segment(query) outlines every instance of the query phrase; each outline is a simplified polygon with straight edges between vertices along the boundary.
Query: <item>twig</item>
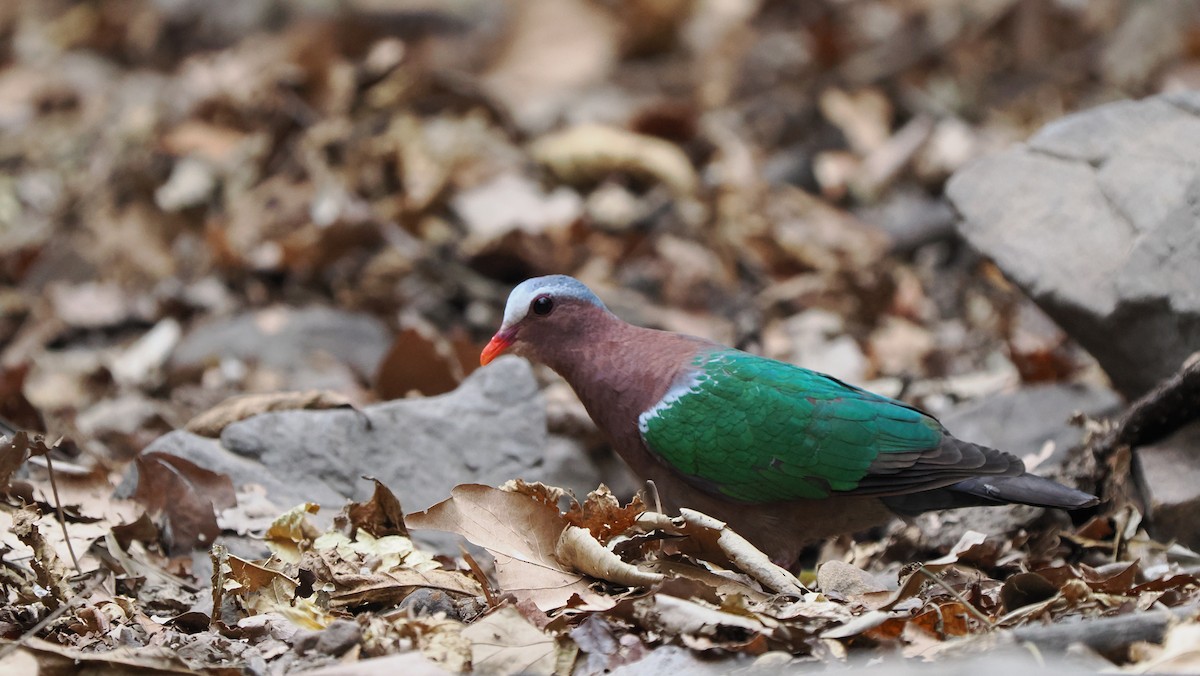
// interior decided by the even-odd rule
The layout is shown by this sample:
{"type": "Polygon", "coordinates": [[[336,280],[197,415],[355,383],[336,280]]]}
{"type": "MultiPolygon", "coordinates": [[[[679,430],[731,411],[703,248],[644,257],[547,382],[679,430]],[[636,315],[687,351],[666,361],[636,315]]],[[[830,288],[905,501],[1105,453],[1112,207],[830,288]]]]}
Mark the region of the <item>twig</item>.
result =
{"type": "Polygon", "coordinates": [[[106,572],[102,568],[92,572],[93,578],[78,594],[69,601],[60,605],[49,613],[45,618],[26,631],[14,641],[0,648],[0,661],[20,647],[28,640],[36,635],[67,612],[83,602],[86,598],[107,576],[106,572]]]}
{"type": "Polygon", "coordinates": [[[989,631],[995,628],[995,624],[977,608],[969,602],[956,590],[946,582],[932,573],[922,564],[917,570],[942,588],[947,592],[974,617],[985,625],[989,631]]]}
{"type": "Polygon", "coordinates": [[[48,452],[45,456],[49,478],[55,503],[55,507],[59,523],[63,533],[67,549],[77,573],[81,575],[84,574],[72,546],[68,531],[57,488],[53,466],[50,454],[48,452]]]}
{"type": "Polygon", "coordinates": [[[460,550],[464,560],[472,573],[477,579],[484,593],[486,602],[490,611],[499,606],[499,600],[495,595],[491,588],[491,584],[478,562],[474,559],[466,548],[460,545],[460,550]]]}

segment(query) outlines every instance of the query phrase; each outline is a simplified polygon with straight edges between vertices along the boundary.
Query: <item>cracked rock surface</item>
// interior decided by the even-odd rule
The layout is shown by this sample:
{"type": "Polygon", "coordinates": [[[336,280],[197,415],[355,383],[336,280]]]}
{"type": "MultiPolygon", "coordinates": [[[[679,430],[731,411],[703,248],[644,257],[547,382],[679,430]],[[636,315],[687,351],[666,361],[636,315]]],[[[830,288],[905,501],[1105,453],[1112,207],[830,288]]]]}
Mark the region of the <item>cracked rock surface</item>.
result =
{"type": "Polygon", "coordinates": [[[1120,391],[1134,397],[1174,372],[1200,345],[1200,154],[1200,92],[1191,91],[1105,105],[1064,118],[1043,128],[1024,144],[986,158],[958,172],[947,185],[947,194],[962,216],[959,229],[971,245],[990,257],[1074,338],[1094,355],[1120,391]]]}

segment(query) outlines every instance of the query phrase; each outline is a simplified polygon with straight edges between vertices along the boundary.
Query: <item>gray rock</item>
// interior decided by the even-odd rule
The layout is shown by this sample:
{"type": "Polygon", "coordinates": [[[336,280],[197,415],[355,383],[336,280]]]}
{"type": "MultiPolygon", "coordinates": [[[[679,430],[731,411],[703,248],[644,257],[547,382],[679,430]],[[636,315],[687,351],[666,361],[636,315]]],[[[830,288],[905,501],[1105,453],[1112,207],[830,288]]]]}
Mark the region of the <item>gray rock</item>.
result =
{"type": "Polygon", "coordinates": [[[975,247],[991,258],[1075,339],[1095,356],[1119,389],[1127,395],[1139,395],[1175,371],[1200,345],[1200,210],[1200,167],[1194,160],[1200,152],[1200,92],[1187,92],[1132,102],[1118,102],[1069,116],[1045,127],[1028,142],[973,164],[953,176],[946,192],[961,215],[960,232],[975,247]]]}
{"type": "Polygon", "coordinates": [[[352,368],[360,378],[370,379],[391,344],[391,333],[380,321],[366,314],[352,313],[325,307],[298,309],[275,307],[230,317],[201,325],[190,330],[172,354],[169,367],[174,370],[202,368],[222,358],[234,358],[287,372],[302,369],[316,354],[325,353],[352,368]]]}
{"type": "Polygon", "coordinates": [[[1166,438],[1152,444],[1136,448],[1134,452],[1134,474],[1145,503],[1146,510],[1154,536],[1161,541],[1175,539],[1193,549],[1200,549],[1200,494],[1200,422],[1192,422],[1166,438]]]}
{"type": "Polygon", "coordinates": [[[1069,384],[1044,384],[1024,387],[1016,391],[984,398],[958,407],[941,417],[941,421],[956,437],[1009,452],[1025,459],[1027,465],[1040,472],[1054,469],[1061,465],[1070,449],[1084,441],[1084,430],[1068,422],[1076,412],[1095,418],[1118,412],[1122,402],[1121,397],[1111,390],[1092,386],[1069,384]],[[1036,456],[1048,440],[1054,443],[1054,452],[1038,462],[1036,456]]]}
{"type": "MultiPolygon", "coordinates": [[[[544,406],[528,363],[518,357],[505,357],[473,373],[453,392],[435,397],[399,400],[367,407],[361,412],[350,410],[293,411],[266,413],[228,426],[218,441],[176,431],[155,441],[146,450],[177,454],[209,469],[230,475],[235,484],[262,483],[272,500],[284,508],[304,502],[315,502],[336,512],[347,499],[363,500],[370,496],[374,486],[360,477],[374,476],[394,490],[406,511],[422,510],[446,498],[454,485],[473,482],[497,485],[514,478],[556,482],[545,466],[547,438],[544,406]]],[[[426,542],[447,543],[445,538],[427,537],[426,542]]],[[[602,479],[594,475],[589,482],[592,489],[602,479]]],[[[575,480],[582,481],[575,466],[575,480]]]]}

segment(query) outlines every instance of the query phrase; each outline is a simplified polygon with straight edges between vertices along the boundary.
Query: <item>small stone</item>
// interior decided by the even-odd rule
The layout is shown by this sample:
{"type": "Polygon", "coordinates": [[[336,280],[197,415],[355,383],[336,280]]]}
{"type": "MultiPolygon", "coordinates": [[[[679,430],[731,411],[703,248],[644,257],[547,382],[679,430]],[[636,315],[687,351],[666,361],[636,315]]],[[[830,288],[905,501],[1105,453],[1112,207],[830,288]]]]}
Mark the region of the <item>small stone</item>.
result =
{"type": "Polygon", "coordinates": [[[357,622],[344,619],[337,619],[320,632],[314,647],[317,652],[335,656],[339,656],[345,653],[358,643],[361,638],[361,629],[357,622]]]}
{"type": "Polygon", "coordinates": [[[434,616],[440,613],[444,614],[447,618],[460,619],[458,609],[452,597],[443,590],[428,588],[418,588],[410,594],[399,604],[399,608],[408,610],[417,616],[434,616]]]}
{"type": "Polygon", "coordinates": [[[839,560],[831,560],[822,564],[817,571],[817,584],[822,593],[838,595],[844,597],[876,592],[887,591],[887,587],[869,573],[849,564],[839,560]]]}

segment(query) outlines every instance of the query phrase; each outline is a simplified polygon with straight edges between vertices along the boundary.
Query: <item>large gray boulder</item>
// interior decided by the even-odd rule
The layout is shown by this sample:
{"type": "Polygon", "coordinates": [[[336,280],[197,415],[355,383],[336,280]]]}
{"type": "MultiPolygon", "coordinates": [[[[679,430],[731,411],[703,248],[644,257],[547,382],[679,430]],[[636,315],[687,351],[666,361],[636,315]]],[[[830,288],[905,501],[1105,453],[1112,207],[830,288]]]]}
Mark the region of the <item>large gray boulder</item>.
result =
{"type": "Polygon", "coordinates": [[[1184,92],[1142,100],[1113,103],[1066,117],[1045,127],[1026,143],[976,162],[957,173],[947,185],[947,194],[961,215],[960,232],[973,246],[991,258],[1075,339],[1095,356],[1120,391],[1137,396],[1176,371],[1188,356],[1200,348],[1200,161],[1200,92],[1184,92]]]}
{"type": "Polygon", "coordinates": [[[514,478],[564,485],[583,495],[604,479],[586,454],[548,453],[545,405],[528,362],[516,357],[503,357],[468,377],[456,390],[441,396],[390,401],[356,411],[347,409],[265,413],[228,426],[217,440],[179,431],[161,437],[144,450],[176,454],[208,469],[229,475],[236,486],[255,483],[265,487],[270,501],[282,508],[312,501],[335,513],[348,499],[363,500],[372,495],[373,483],[361,479],[365,475],[379,479],[396,493],[406,511],[422,510],[446,498],[456,484],[475,482],[497,485],[514,478]]]}

